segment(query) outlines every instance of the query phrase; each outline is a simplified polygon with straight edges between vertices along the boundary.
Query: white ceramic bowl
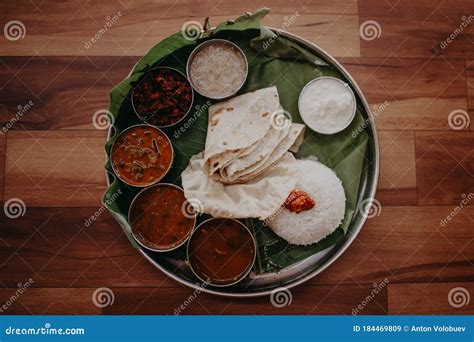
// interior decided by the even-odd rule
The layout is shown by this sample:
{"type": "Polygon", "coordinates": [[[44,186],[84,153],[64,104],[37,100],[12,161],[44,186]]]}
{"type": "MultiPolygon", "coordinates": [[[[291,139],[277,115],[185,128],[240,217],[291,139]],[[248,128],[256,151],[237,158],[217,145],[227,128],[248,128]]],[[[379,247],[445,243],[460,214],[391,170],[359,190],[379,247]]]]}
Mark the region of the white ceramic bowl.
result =
{"type": "Polygon", "coordinates": [[[323,76],[312,80],[305,85],[300,94],[298,102],[298,108],[302,119],[306,125],[314,131],[321,134],[334,134],[342,131],[348,127],[354,118],[356,112],[357,102],[354,93],[348,84],[337,78],[327,76],[323,76]],[[309,118],[310,115],[314,115],[314,113],[311,113],[302,108],[302,98],[306,92],[311,91],[311,88],[317,87],[319,83],[324,83],[330,82],[334,82],[341,88],[341,93],[345,91],[350,92],[352,99],[352,105],[350,111],[347,116],[347,121],[341,122],[338,127],[332,130],[328,130],[321,127],[317,127],[309,118]]]}

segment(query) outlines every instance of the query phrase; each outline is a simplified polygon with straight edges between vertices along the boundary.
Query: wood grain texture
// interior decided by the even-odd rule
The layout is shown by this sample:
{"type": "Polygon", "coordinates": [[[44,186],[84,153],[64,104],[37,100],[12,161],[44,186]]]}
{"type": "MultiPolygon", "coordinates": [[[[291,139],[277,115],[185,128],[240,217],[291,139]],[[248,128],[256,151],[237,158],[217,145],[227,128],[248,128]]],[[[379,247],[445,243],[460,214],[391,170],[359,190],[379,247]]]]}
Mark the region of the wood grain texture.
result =
{"type": "Polygon", "coordinates": [[[184,23],[191,20],[203,22],[206,17],[211,17],[211,25],[216,25],[222,21],[233,19],[244,12],[266,6],[272,8],[272,13],[265,19],[264,24],[286,29],[307,39],[316,42],[334,54],[342,56],[348,52],[355,56],[359,56],[359,44],[357,6],[357,0],[322,1],[316,4],[310,1],[290,2],[282,0],[258,1],[245,0],[237,2],[229,0],[216,2],[212,1],[199,1],[199,6],[189,6],[188,1],[128,1],[111,1],[103,2],[99,5],[92,1],[43,2],[36,10],[29,0],[21,0],[14,3],[1,3],[2,25],[11,20],[20,20],[26,26],[26,35],[22,40],[11,41],[1,38],[0,55],[46,56],[55,55],[79,56],[84,55],[113,55],[117,56],[142,55],[159,41],[180,30],[184,23]],[[89,49],[85,46],[94,36],[97,40],[89,49]],[[110,26],[106,28],[106,22],[113,22],[110,26]],[[296,16],[295,20],[289,19],[292,15],[296,16]],[[117,20],[109,20],[117,15],[117,20]]]}
{"type": "Polygon", "coordinates": [[[406,0],[394,1],[363,0],[359,2],[359,13],[361,25],[368,20],[376,21],[379,26],[380,37],[372,40],[361,39],[361,56],[370,57],[392,56],[402,58],[407,57],[440,58],[438,57],[473,58],[474,54],[472,47],[474,40],[474,27],[469,24],[472,20],[468,18],[474,11],[474,4],[469,1],[459,0],[433,1],[429,0],[413,1],[406,0]],[[450,43],[446,41],[454,33],[454,40],[450,43]],[[468,23],[464,26],[463,22],[468,23]]]}
{"type": "Polygon", "coordinates": [[[457,205],[467,196],[474,193],[474,132],[416,132],[416,152],[418,184],[418,198],[419,204],[424,205],[448,204],[457,205]]]}
{"type": "Polygon", "coordinates": [[[470,124],[470,129],[473,130],[474,128],[474,60],[466,60],[466,82],[467,86],[468,104],[470,124]]]}
{"type": "Polygon", "coordinates": [[[380,154],[382,155],[378,189],[376,197],[383,205],[417,205],[416,165],[415,160],[415,145],[414,132],[410,131],[379,131],[380,154]]]}
{"type": "Polygon", "coordinates": [[[3,57],[0,66],[0,77],[3,81],[0,85],[0,121],[3,126],[15,117],[15,122],[10,129],[23,129],[48,130],[69,129],[82,130],[89,129],[94,130],[93,121],[93,114],[99,110],[109,109],[109,93],[116,84],[126,77],[139,58],[133,57],[38,57],[3,57]],[[21,116],[16,116],[19,106],[23,106],[30,101],[34,102],[31,108],[21,116]]]}
{"type": "Polygon", "coordinates": [[[93,293],[95,289],[89,288],[34,288],[28,287],[21,293],[17,292],[19,288],[0,289],[0,301],[4,307],[0,307],[0,315],[16,315],[20,314],[43,315],[96,315],[101,314],[102,309],[95,305],[92,300],[93,293]]]}
{"type": "MultiPolygon", "coordinates": [[[[221,298],[203,293],[200,293],[184,287],[162,288],[142,288],[138,289],[122,288],[114,288],[115,298],[114,305],[104,308],[104,314],[162,314],[171,315],[175,314],[186,315],[198,314],[203,315],[211,314],[215,315],[292,314],[339,314],[350,315],[373,290],[372,286],[345,285],[341,286],[313,286],[303,285],[284,294],[292,299],[289,305],[279,308],[273,306],[269,296],[246,299],[235,299],[221,298]]],[[[367,305],[360,310],[360,314],[386,314],[386,289],[382,288],[367,305]]]]}
{"type": "Polygon", "coordinates": [[[34,280],[33,287],[99,287],[126,286],[130,287],[143,286],[168,286],[177,284],[148,263],[131,245],[118,224],[103,208],[33,208],[27,207],[25,216],[15,219],[8,219],[2,215],[0,235],[0,270],[4,286],[15,287],[18,282],[23,282],[30,278],[34,280]],[[85,221],[93,215],[97,215],[98,219],[89,225],[85,221]]]}
{"type": "Polygon", "coordinates": [[[0,134],[0,200],[3,205],[3,196],[4,190],[3,192],[4,186],[5,169],[6,147],[6,134],[0,134]]]}
{"type": "Polygon", "coordinates": [[[474,276],[474,242],[472,230],[472,224],[474,216],[474,206],[465,207],[447,223],[443,226],[441,222],[454,210],[454,206],[416,206],[398,207],[382,206],[379,210],[379,216],[369,219],[353,243],[335,263],[317,277],[309,281],[310,284],[370,284],[374,282],[381,283],[386,277],[391,283],[406,282],[424,282],[471,281],[474,276]]]}
{"type": "Polygon", "coordinates": [[[448,115],[455,110],[467,110],[465,72],[464,60],[430,59],[402,59],[391,56],[387,58],[342,58],[342,62],[362,89],[368,101],[371,105],[375,120],[378,129],[387,130],[450,130],[448,123],[448,115]]]}
{"type": "Polygon", "coordinates": [[[9,198],[15,197],[22,199],[28,206],[49,207],[53,206],[64,207],[98,206],[105,190],[105,178],[103,166],[105,162],[105,155],[104,144],[106,136],[106,131],[72,131],[68,132],[50,131],[12,131],[7,133],[7,146],[4,197],[9,198]]]}
{"type": "Polygon", "coordinates": [[[418,283],[416,284],[389,284],[388,289],[389,314],[394,315],[429,315],[435,313],[441,315],[474,315],[474,304],[472,299],[468,300],[468,295],[470,299],[474,291],[474,283],[418,283]]]}

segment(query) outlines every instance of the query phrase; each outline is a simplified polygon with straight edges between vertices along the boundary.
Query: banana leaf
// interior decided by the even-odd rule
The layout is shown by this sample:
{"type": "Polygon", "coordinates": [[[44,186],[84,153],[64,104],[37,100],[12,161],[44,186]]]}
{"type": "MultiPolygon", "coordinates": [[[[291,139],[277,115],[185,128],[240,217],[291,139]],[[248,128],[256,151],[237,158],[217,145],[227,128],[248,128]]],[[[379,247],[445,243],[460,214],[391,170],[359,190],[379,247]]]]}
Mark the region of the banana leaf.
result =
{"type": "MultiPolygon", "coordinates": [[[[264,8],[252,14],[248,13],[234,20],[222,23],[213,30],[207,31],[199,38],[193,41],[184,38],[180,32],[176,33],[157,44],[137,63],[130,76],[115,87],[111,92],[109,110],[113,117],[113,134],[105,145],[107,156],[110,156],[110,149],[118,134],[126,128],[140,122],[133,111],[130,100],[130,92],[133,87],[150,69],[157,66],[169,66],[184,72],[187,59],[193,49],[204,40],[211,38],[222,38],[230,40],[240,47],[246,55],[249,65],[249,73],[245,85],[239,92],[240,94],[275,85],[278,90],[283,108],[291,114],[293,122],[302,122],[297,105],[299,94],[306,83],[315,78],[326,75],[336,77],[346,81],[342,75],[322,58],[295,42],[261,25],[260,21],[268,13],[268,9],[264,8]]],[[[320,135],[307,128],[304,141],[296,157],[301,158],[315,157],[336,172],[343,184],[347,197],[345,218],[337,230],[320,242],[309,246],[297,246],[289,244],[277,236],[259,220],[246,218],[245,222],[254,232],[258,247],[258,255],[255,272],[260,273],[277,271],[289,266],[337,243],[346,233],[356,210],[360,179],[364,163],[368,136],[364,130],[363,106],[358,105],[356,117],[349,127],[342,132],[334,135],[320,135]],[[359,128],[362,133],[351,136],[359,128]]],[[[180,124],[164,130],[172,141],[175,152],[175,159],[172,168],[163,181],[181,185],[180,173],[187,167],[190,157],[204,149],[207,127],[207,109],[213,102],[196,93],[192,111],[188,115],[180,124]]],[[[137,244],[131,235],[131,229],[127,222],[128,209],[133,198],[139,190],[123,183],[113,175],[110,162],[104,166],[109,173],[111,184],[103,198],[104,205],[120,223],[131,243],[138,248],[137,244]],[[120,196],[113,195],[120,192],[120,196]]],[[[185,256],[182,250],[175,253],[179,257],[185,256]]]]}

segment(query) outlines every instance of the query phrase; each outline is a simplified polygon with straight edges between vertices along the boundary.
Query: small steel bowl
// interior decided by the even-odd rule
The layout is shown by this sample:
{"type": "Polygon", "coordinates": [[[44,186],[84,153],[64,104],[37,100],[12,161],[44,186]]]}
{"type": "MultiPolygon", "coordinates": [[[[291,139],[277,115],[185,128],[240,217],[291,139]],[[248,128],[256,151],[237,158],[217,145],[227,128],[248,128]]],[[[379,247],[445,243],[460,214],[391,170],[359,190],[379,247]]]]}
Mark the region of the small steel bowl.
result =
{"type": "Polygon", "coordinates": [[[235,219],[225,218],[225,220],[229,220],[236,222],[240,225],[245,228],[245,229],[249,234],[252,240],[254,249],[253,259],[249,265],[247,270],[242,274],[243,275],[231,283],[225,284],[217,284],[213,283],[211,279],[203,279],[199,274],[193,267],[193,265],[189,258],[190,254],[190,244],[192,239],[195,235],[198,230],[202,228],[202,226],[211,221],[216,220],[224,220],[223,218],[211,218],[204,221],[197,226],[192,233],[188,239],[187,248],[187,259],[189,263],[190,268],[193,273],[203,284],[207,284],[216,287],[226,287],[234,285],[246,278],[251,271],[254,266],[256,258],[257,250],[257,244],[255,238],[249,228],[239,221],[235,219]]]}
{"type": "Polygon", "coordinates": [[[151,186],[157,183],[167,175],[173,164],[174,160],[174,149],[170,139],[162,130],[155,126],[147,124],[138,124],[129,127],[124,130],[118,135],[113,144],[111,148],[110,153],[109,159],[110,163],[115,175],[123,182],[131,187],[142,188],[146,187],[151,186]],[[136,127],[147,127],[153,130],[159,131],[163,135],[165,136],[171,148],[171,161],[168,167],[162,176],[158,178],[152,182],[144,184],[138,184],[140,185],[130,183],[129,181],[121,176],[112,158],[115,145],[119,137],[124,134],[128,131],[136,127]]]}
{"type": "Polygon", "coordinates": [[[242,50],[235,44],[227,40],[223,39],[212,39],[204,42],[197,46],[192,52],[187,60],[186,71],[189,81],[194,90],[203,96],[211,99],[218,100],[222,100],[233,96],[242,88],[246,81],[248,74],[248,62],[246,57],[242,50]],[[236,90],[229,94],[217,97],[206,94],[200,91],[196,86],[193,81],[191,76],[190,67],[194,59],[198,52],[209,45],[226,45],[235,49],[240,53],[244,60],[246,68],[245,72],[245,76],[242,82],[236,90]]]}
{"type": "Polygon", "coordinates": [[[193,216],[193,223],[186,237],[180,242],[176,244],[172,245],[168,248],[163,248],[147,240],[140,234],[136,231],[133,223],[131,219],[132,213],[134,209],[134,205],[137,200],[144,192],[149,191],[155,188],[163,186],[168,186],[173,187],[179,190],[184,193],[184,190],[180,187],[174,184],[168,183],[160,183],[153,186],[142,189],[134,198],[131,203],[129,208],[127,220],[129,225],[131,228],[131,232],[136,241],[142,246],[147,249],[156,252],[166,252],[174,250],[185,244],[189,239],[193,232],[196,225],[197,217],[197,213],[192,214],[188,212],[188,214],[193,216]]]}
{"type": "Polygon", "coordinates": [[[301,118],[308,127],[314,131],[320,134],[330,135],[338,133],[346,129],[350,125],[354,118],[357,110],[357,101],[354,92],[347,83],[337,78],[328,76],[321,76],[323,77],[318,77],[310,81],[305,85],[300,93],[298,100],[298,108],[301,118]],[[353,103],[354,105],[351,114],[350,118],[347,123],[340,129],[336,131],[328,133],[329,132],[323,132],[319,131],[316,127],[313,127],[305,120],[304,115],[301,110],[301,99],[303,94],[307,89],[311,85],[325,79],[330,79],[336,81],[341,84],[348,89],[349,89],[352,96],[353,103]]]}
{"type": "Polygon", "coordinates": [[[161,66],[152,69],[148,71],[144,78],[134,87],[131,93],[131,101],[132,107],[136,115],[140,120],[146,124],[156,127],[162,128],[166,128],[174,126],[178,124],[184,120],[188,115],[193,108],[194,98],[194,89],[188,77],[182,72],[174,68],[165,66],[161,66]],[[185,79],[186,79],[189,84],[191,88],[191,92],[192,96],[191,101],[189,107],[186,112],[178,121],[169,125],[153,125],[145,120],[138,112],[135,106],[134,101],[133,91],[138,87],[148,78],[151,73],[160,69],[168,69],[173,71],[181,75],[185,79]]]}

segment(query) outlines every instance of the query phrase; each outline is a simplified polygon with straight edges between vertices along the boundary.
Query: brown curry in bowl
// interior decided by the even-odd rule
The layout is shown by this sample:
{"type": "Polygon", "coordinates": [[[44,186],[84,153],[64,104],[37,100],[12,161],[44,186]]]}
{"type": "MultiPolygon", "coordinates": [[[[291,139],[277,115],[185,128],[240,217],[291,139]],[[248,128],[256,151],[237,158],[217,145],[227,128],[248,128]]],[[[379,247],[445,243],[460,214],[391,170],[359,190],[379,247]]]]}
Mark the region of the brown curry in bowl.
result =
{"type": "Polygon", "coordinates": [[[248,228],[238,221],[233,219],[218,218],[214,218],[203,222],[196,229],[190,238],[188,244],[188,259],[192,270],[199,279],[213,286],[230,286],[240,281],[248,275],[252,268],[255,260],[256,252],[256,245],[252,234],[248,228]]]}
{"type": "Polygon", "coordinates": [[[165,183],[161,183],[142,190],[133,200],[129,210],[128,220],[135,238],[142,246],[154,251],[169,251],[177,248],[185,243],[193,230],[196,220],[196,214],[189,212],[186,208],[188,201],[185,199],[183,190],[176,185],[165,183]]]}
{"type": "Polygon", "coordinates": [[[163,178],[170,168],[173,160],[173,149],[169,138],[159,129],[155,127],[147,125],[137,125],[124,130],[118,137],[112,147],[111,154],[111,163],[114,171],[118,178],[128,185],[139,187],[145,187],[156,183],[163,178]]]}

